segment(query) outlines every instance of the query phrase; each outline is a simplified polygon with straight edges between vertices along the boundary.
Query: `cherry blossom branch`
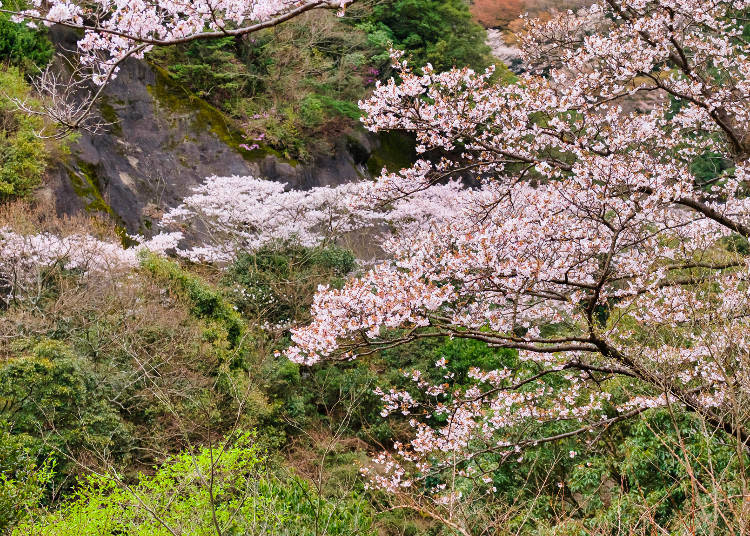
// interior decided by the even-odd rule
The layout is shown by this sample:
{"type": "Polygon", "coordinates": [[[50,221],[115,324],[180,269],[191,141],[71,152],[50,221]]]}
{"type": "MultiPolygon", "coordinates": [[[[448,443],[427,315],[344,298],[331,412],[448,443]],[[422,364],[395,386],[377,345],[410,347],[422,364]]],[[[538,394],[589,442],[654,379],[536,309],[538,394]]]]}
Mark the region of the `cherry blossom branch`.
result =
{"type": "MultiPolygon", "coordinates": [[[[123,61],[130,57],[140,58],[153,47],[188,43],[196,40],[243,36],[275,26],[314,9],[338,9],[340,13],[354,0],[307,0],[301,3],[288,0],[199,0],[183,3],[166,0],[139,0],[124,4],[113,4],[107,0],[84,2],[73,0],[53,0],[43,3],[39,1],[32,2],[33,8],[18,11],[0,8],[0,13],[10,14],[15,22],[25,21],[29,24],[59,25],[84,32],[76,51],[81,67],[74,70],[83,83],[90,82],[100,87],[82,103],[74,106],[66,97],[52,95],[52,101],[64,104],[58,109],[47,107],[36,110],[24,104],[24,112],[47,116],[63,125],[61,131],[52,137],[63,137],[72,130],[84,127],[88,115],[108,82],[115,77],[123,61]]],[[[45,90],[68,93],[70,88],[62,87],[47,74],[47,79],[39,83],[45,90]]],[[[82,82],[72,80],[70,85],[75,86],[82,82]]]]}
{"type": "MultiPolygon", "coordinates": [[[[169,39],[157,39],[145,37],[137,33],[131,33],[98,25],[93,25],[82,23],[78,24],[62,20],[49,18],[44,16],[4,9],[0,9],[0,13],[3,13],[50,25],[56,24],[68,28],[115,36],[141,43],[147,46],[165,46],[183,44],[202,39],[214,39],[229,36],[241,36],[260,31],[280,24],[311,10],[324,8],[329,9],[341,9],[345,6],[350,4],[355,0],[348,0],[344,2],[336,0],[313,0],[288,11],[283,14],[262,22],[233,29],[222,28],[222,30],[201,32],[182,37],[169,39]]],[[[211,20],[216,21],[215,12],[211,10],[211,20]]]]}

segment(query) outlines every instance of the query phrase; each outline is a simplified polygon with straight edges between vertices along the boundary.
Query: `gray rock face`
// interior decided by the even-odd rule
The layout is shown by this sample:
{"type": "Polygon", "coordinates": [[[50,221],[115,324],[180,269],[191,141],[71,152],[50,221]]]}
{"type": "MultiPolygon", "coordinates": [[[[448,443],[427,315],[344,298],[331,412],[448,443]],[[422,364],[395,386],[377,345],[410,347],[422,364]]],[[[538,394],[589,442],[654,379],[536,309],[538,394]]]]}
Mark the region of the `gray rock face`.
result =
{"type": "MultiPolygon", "coordinates": [[[[129,233],[148,233],[152,222],[157,221],[166,209],[175,206],[209,175],[251,175],[287,183],[290,188],[305,189],[322,185],[336,185],[367,176],[367,161],[379,142],[376,137],[363,131],[343,137],[336,142],[334,154],[317,156],[312,163],[291,162],[263,149],[248,152],[238,146],[244,141],[218,110],[188,94],[156,69],[143,61],[131,60],[124,64],[117,78],[107,87],[99,108],[100,116],[110,124],[106,132],[95,135],[84,133],[72,144],[70,157],[49,174],[45,195],[55,197],[59,214],[71,214],[82,210],[107,212],[129,233]]],[[[75,34],[56,28],[51,35],[59,45],[72,49],[75,45],[75,34]]]]}

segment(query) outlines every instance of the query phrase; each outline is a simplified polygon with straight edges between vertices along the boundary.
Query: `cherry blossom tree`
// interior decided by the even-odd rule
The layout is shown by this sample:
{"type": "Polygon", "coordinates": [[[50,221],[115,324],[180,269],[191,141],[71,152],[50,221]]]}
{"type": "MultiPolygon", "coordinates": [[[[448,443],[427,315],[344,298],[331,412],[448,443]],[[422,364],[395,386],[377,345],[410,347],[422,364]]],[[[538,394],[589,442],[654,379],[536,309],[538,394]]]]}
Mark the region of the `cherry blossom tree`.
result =
{"type": "Polygon", "coordinates": [[[21,101],[17,104],[26,111],[51,117],[60,127],[55,136],[63,136],[71,131],[82,128],[96,129],[90,114],[93,104],[101,94],[106,83],[116,75],[123,61],[130,57],[140,58],[154,47],[185,43],[195,40],[231,36],[240,37],[277,25],[313,9],[336,9],[341,13],[352,0],[95,0],[33,0],[20,4],[28,9],[16,9],[18,3],[13,0],[0,1],[0,12],[11,14],[16,22],[25,22],[32,26],[57,24],[84,32],[77,45],[77,61],[71,76],[62,76],[58,69],[51,67],[44,71],[35,85],[50,96],[49,103],[41,109],[33,108],[21,101]],[[94,90],[87,90],[89,82],[93,82],[94,90]]]}
{"type": "MultiPolygon", "coordinates": [[[[422,160],[398,173],[384,173],[365,194],[369,206],[384,205],[434,189],[449,177],[470,177],[479,185],[452,196],[455,213],[423,229],[399,234],[385,244],[392,258],[338,289],[322,289],[315,298],[312,323],[293,332],[292,360],[309,366],[323,359],[348,358],[430,337],[464,337],[519,351],[516,364],[497,370],[472,369],[470,387],[455,386],[448,370],[438,382],[415,370],[411,389],[382,392],[385,412],[407,416],[414,438],[380,457],[368,471],[372,484],[395,493],[418,489],[448,512],[460,501],[460,487],[424,490],[428,475],[444,472],[470,479],[466,464],[490,451],[505,459],[544,442],[581,437],[655,407],[680,406],[747,447],[750,386],[749,262],[750,204],[747,188],[750,177],[750,46],[744,35],[748,0],[599,0],[589,7],[528,23],[521,42],[526,64],[541,69],[524,74],[510,87],[493,84],[490,72],[413,70],[396,56],[401,79],[377,86],[372,97],[361,103],[370,130],[402,129],[416,134],[420,151],[443,152],[443,159],[422,160]],[[722,169],[707,178],[696,173],[697,165],[708,157],[720,160],[722,169]],[[639,114],[634,102],[646,96],[657,105],[639,114]],[[569,422],[568,432],[549,434],[547,424],[569,422]]],[[[476,486],[482,486],[487,473],[474,467],[476,486]]]]}
{"type": "Polygon", "coordinates": [[[357,231],[367,231],[374,242],[389,235],[390,228],[418,230],[442,217],[453,215],[452,199],[461,193],[460,183],[454,181],[414,195],[407,201],[398,201],[375,211],[363,202],[363,194],[371,189],[370,182],[358,182],[300,190],[288,189],[286,184],[247,176],[211,177],[193,189],[193,193],[163,216],[160,225],[166,229],[173,228],[185,233],[191,245],[188,249],[177,249],[176,254],[197,263],[230,263],[240,251],[254,251],[270,243],[290,243],[307,247],[313,247],[341,240],[348,234],[357,231]]]}
{"type": "Polygon", "coordinates": [[[161,254],[174,249],[182,237],[181,233],[160,233],[148,240],[138,236],[132,237],[138,244],[126,249],[118,242],[100,239],[88,234],[75,233],[62,236],[48,232],[32,234],[21,234],[9,228],[0,227],[0,299],[7,304],[23,299],[38,292],[44,285],[46,273],[56,267],[61,269],[75,271],[83,275],[119,272],[137,267],[140,262],[140,254],[145,250],[161,254]]]}
{"type": "Polygon", "coordinates": [[[365,210],[351,210],[349,200],[358,187],[355,183],[334,187],[317,187],[306,191],[286,189],[286,184],[247,176],[211,177],[194,189],[192,194],[183,200],[179,206],[168,211],[161,220],[162,226],[178,226],[190,231],[193,245],[190,249],[178,249],[177,254],[195,262],[230,262],[238,251],[252,251],[272,242],[293,242],[308,248],[339,238],[344,234],[364,227],[377,216],[373,212],[365,210]]]}

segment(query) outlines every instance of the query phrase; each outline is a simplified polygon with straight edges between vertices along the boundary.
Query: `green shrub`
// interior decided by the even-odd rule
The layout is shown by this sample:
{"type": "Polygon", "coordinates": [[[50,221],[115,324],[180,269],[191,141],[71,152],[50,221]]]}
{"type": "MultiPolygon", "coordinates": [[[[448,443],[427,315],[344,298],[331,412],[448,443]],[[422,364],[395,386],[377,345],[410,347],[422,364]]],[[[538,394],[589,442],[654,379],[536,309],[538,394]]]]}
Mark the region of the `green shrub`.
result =
{"type": "MultiPolygon", "coordinates": [[[[12,23],[8,14],[0,14],[0,62],[6,62],[32,73],[47,64],[53,56],[54,50],[52,45],[46,36],[46,30],[33,30],[25,24],[12,23]]],[[[12,9],[12,5],[5,8],[12,9]]]]}
{"type": "Polygon", "coordinates": [[[25,82],[21,73],[16,67],[0,68],[0,201],[29,195],[39,184],[46,166],[47,153],[44,142],[34,134],[42,128],[42,120],[38,117],[23,113],[17,110],[11,98],[27,99],[30,94],[30,88],[25,82]]]}
{"type": "Polygon", "coordinates": [[[217,525],[223,535],[240,535],[273,534],[279,536],[347,535],[366,536],[373,535],[372,522],[366,502],[356,495],[350,495],[339,501],[331,501],[319,496],[309,482],[294,476],[281,476],[275,473],[254,443],[252,434],[243,434],[217,449],[203,448],[193,453],[183,453],[159,468],[153,476],[141,475],[136,484],[126,488],[111,478],[91,477],[76,498],[66,503],[57,511],[47,514],[41,513],[18,528],[13,535],[34,534],[41,536],[112,536],[122,534],[133,536],[169,536],[177,531],[184,536],[200,536],[217,533],[217,525]]]}
{"type": "Polygon", "coordinates": [[[222,102],[231,101],[251,90],[254,78],[244,64],[237,59],[235,38],[227,37],[222,39],[196,41],[178,49],[156,49],[153,57],[169,61],[168,69],[173,79],[190,87],[197,96],[213,102],[222,102]]]}
{"type": "Polygon", "coordinates": [[[190,93],[205,99],[225,113],[245,131],[248,146],[258,143],[264,149],[277,151],[288,159],[309,161],[315,154],[332,150],[334,137],[353,126],[360,116],[356,103],[365,93],[366,86],[375,80],[368,73],[370,58],[378,52],[369,42],[365,33],[327,11],[316,11],[291,20],[280,26],[242,38],[202,41],[152,52],[150,58],[166,70],[170,76],[190,93]]]}
{"type": "Polygon", "coordinates": [[[374,6],[370,15],[358,26],[368,33],[371,42],[385,50],[389,41],[396,48],[407,51],[411,64],[422,66],[429,62],[438,71],[467,66],[477,69],[483,69],[491,63],[490,49],[486,44],[486,31],[473,20],[465,0],[395,0],[387,3],[379,3],[374,6]]]}
{"type": "Polygon", "coordinates": [[[324,108],[323,104],[317,95],[308,95],[302,100],[301,105],[300,114],[303,124],[307,127],[314,127],[319,125],[324,119],[324,108]]]}
{"type": "Polygon", "coordinates": [[[323,95],[319,96],[319,98],[322,103],[333,113],[340,116],[349,118],[357,121],[361,116],[361,111],[356,103],[341,100],[323,95]]]}
{"type": "Polygon", "coordinates": [[[110,400],[114,399],[114,393],[107,381],[92,368],[90,362],[75,354],[68,345],[60,341],[44,339],[39,341],[19,340],[15,342],[17,357],[0,363],[0,418],[12,424],[12,434],[30,438],[29,445],[48,455],[60,456],[58,472],[61,479],[76,470],[68,458],[83,450],[105,453],[119,459],[128,450],[131,440],[130,432],[110,400]]]}
{"type": "Polygon", "coordinates": [[[47,491],[47,486],[53,478],[54,462],[49,458],[39,464],[39,451],[31,446],[32,442],[28,436],[10,434],[11,426],[7,423],[0,422],[0,534],[6,534],[41,503],[47,491]]]}
{"type": "Polygon", "coordinates": [[[334,246],[310,248],[287,246],[267,246],[255,252],[241,254],[227,271],[224,280],[225,285],[232,289],[232,299],[242,313],[251,319],[272,324],[279,324],[291,321],[303,321],[307,318],[315,291],[320,284],[342,284],[343,278],[355,267],[355,258],[351,251],[334,246]]]}
{"type": "Polygon", "coordinates": [[[214,327],[219,329],[227,340],[231,348],[236,348],[241,344],[245,330],[245,323],[232,304],[225,300],[221,293],[213,288],[198,277],[181,268],[176,262],[149,253],[142,259],[142,265],[145,270],[156,278],[167,282],[173,292],[190,302],[192,312],[197,318],[208,320],[214,327]]]}

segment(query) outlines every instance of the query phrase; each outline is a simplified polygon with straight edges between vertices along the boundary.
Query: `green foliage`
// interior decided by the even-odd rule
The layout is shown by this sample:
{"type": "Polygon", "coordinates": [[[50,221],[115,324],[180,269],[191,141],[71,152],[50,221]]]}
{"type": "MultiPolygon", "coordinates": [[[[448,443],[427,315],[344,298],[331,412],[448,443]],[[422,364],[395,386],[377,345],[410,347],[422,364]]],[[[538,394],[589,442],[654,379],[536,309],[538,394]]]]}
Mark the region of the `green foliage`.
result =
{"type": "Polygon", "coordinates": [[[373,7],[371,15],[357,26],[366,31],[371,42],[377,45],[385,53],[389,42],[396,48],[406,51],[411,63],[420,66],[430,63],[438,71],[447,70],[453,67],[469,66],[476,69],[482,69],[492,63],[489,47],[485,43],[486,31],[472,19],[467,3],[463,0],[395,0],[391,2],[377,4],[373,7]]]}
{"type": "MultiPolygon", "coordinates": [[[[696,186],[710,189],[711,184],[715,183],[717,178],[719,178],[732,168],[732,162],[723,155],[709,150],[694,158],[689,163],[688,167],[690,172],[695,178],[696,186]]],[[[677,115],[687,104],[686,100],[669,95],[669,108],[667,111],[667,116],[670,120],[677,115]]],[[[710,139],[718,144],[718,140],[715,133],[706,134],[710,139]]],[[[698,136],[703,135],[700,133],[695,133],[691,136],[698,136]]]]}
{"type": "Polygon", "coordinates": [[[326,95],[320,95],[318,98],[323,105],[330,111],[339,116],[346,117],[353,120],[358,120],[361,115],[358,105],[355,103],[330,97],[326,95]]]}
{"type": "Polygon", "coordinates": [[[92,368],[86,360],[75,354],[67,344],[53,340],[28,341],[22,339],[15,342],[16,357],[2,363],[0,367],[0,418],[12,424],[11,433],[33,439],[29,444],[48,455],[61,455],[58,470],[61,475],[74,470],[67,458],[84,449],[121,457],[128,448],[131,438],[129,430],[110,401],[115,398],[111,385],[92,368]]]}
{"type": "Polygon", "coordinates": [[[247,145],[259,144],[279,151],[288,159],[310,159],[314,153],[332,150],[332,137],[351,126],[360,115],[355,103],[363,94],[368,59],[374,52],[364,32],[354,29],[326,10],[303,15],[278,27],[243,38],[227,38],[214,41],[198,41],[187,45],[156,50],[149,56],[167,71],[172,79],[190,92],[205,99],[240,124],[247,137],[247,145]]]}
{"type": "Polygon", "coordinates": [[[731,168],[731,162],[722,155],[714,152],[707,152],[695,159],[690,166],[690,171],[694,176],[698,186],[703,186],[712,183],[717,178],[722,176],[725,172],[731,168]]]}
{"type": "MultiPolygon", "coordinates": [[[[50,60],[54,52],[53,46],[47,38],[45,30],[33,30],[25,24],[12,23],[8,14],[0,14],[0,62],[6,62],[32,73],[38,68],[44,67],[50,60]]],[[[12,9],[12,6],[3,6],[7,9],[12,9]]]]}
{"type": "Polygon", "coordinates": [[[207,448],[181,454],[159,468],[153,476],[141,475],[137,483],[126,488],[111,478],[91,477],[75,499],[66,503],[57,511],[41,515],[21,526],[14,534],[19,535],[33,533],[42,536],[113,536],[117,534],[160,536],[175,534],[175,529],[185,536],[216,534],[217,525],[224,535],[248,535],[309,536],[321,534],[363,536],[374,535],[368,507],[361,497],[352,494],[341,501],[331,501],[319,496],[309,483],[294,476],[280,476],[275,474],[254,443],[252,434],[242,434],[216,450],[207,448]]]}
{"type": "Polygon", "coordinates": [[[342,284],[344,276],[353,270],[355,265],[354,255],[351,251],[334,246],[312,248],[281,246],[266,246],[256,252],[241,254],[225,274],[224,284],[232,290],[232,299],[242,313],[249,318],[270,324],[278,324],[291,321],[301,321],[307,317],[313,295],[319,284],[342,284]]]}
{"type": "MultiPolygon", "coordinates": [[[[27,196],[39,184],[46,165],[47,153],[44,143],[34,133],[43,126],[40,118],[19,112],[10,98],[26,99],[30,97],[30,88],[25,82],[20,71],[14,67],[0,68],[0,202],[14,198],[27,196]]],[[[0,37],[2,31],[0,26],[0,37]]]]}
{"type": "Polygon", "coordinates": [[[0,534],[6,534],[14,527],[43,500],[47,490],[47,486],[53,478],[54,463],[50,458],[41,463],[38,462],[39,454],[30,445],[31,441],[28,436],[10,434],[8,423],[0,423],[0,534]]]}
{"type": "Polygon", "coordinates": [[[298,427],[312,427],[317,422],[330,423],[335,426],[345,418],[347,433],[366,441],[387,444],[395,439],[405,439],[394,432],[405,429],[398,417],[384,420],[380,415],[382,403],[373,391],[377,386],[386,391],[391,388],[411,388],[411,380],[404,377],[406,371],[418,369],[424,372],[426,378],[438,383],[444,381],[445,370],[436,368],[434,364],[440,357],[448,360],[448,372],[453,373],[456,385],[465,385],[469,368],[474,366],[488,370],[517,363],[517,352],[490,348],[483,342],[459,339],[438,338],[422,340],[383,351],[378,354],[343,363],[322,363],[305,372],[304,380],[297,365],[274,363],[268,392],[284,403],[285,417],[295,422],[298,427]]]}
{"type": "MultiPolygon", "coordinates": [[[[430,61],[437,70],[468,66],[481,70],[493,63],[484,29],[473,21],[464,0],[396,0],[373,6],[353,6],[346,17],[340,18],[327,11],[308,13],[277,27],[242,38],[225,38],[212,41],[198,41],[182,46],[154,50],[149,57],[167,71],[172,80],[192,94],[205,99],[239,124],[245,133],[247,147],[256,144],[278,151],[289,159],[308,160],[318,153],[332,151],[336,137],[354,126],[361,114],[357,104],[377,80],[387,79],[391,74],[389,51],[391,45],[408,51],[413,64],[421,66],[430,61]]],[[[498,78],[508,82],[512,75],[500,64],[498,78]]]]}
{"type": "Polygon", "coordinates": [[[447,369],[454,374],[454,382],[459,385],[464,385],[469,381],[468,374],[470,368],[478,368],[486,371],[499,369],[509,365],[518,367],[516,351],[505,349],[491,349],[486,343],[470,339],[457,339],[446,339],[435,351],[435,356],[445,358],[447,369]]]}
{"type": "Polygon", "coordinates": [[[253,77],[248,69],[236,58],[236,43],[234,38],[227,37],[214,40],[195,41],[185,46],[181,54],[176,57],[174,63],[169,64],[169,69],[174,78],[183,83],[188,82],[199,97],[220,102],[234,97],[250,89],[249,84],[253,77]]]}
{"type": "MultiPolygon", "coordinates": [[[[102,457],[123,468],[126,473],[143,464],[154,464],[188,443],[201,442],[208,426],[212,433],[222,433],[232,422],[236,407],[230,394],[234,375],[243,375],[247,348],[241,345],[234,348],[227,338],[233,324],[241,321],[224,301],[211,296],[197,301],[197,308],[169,277],[157,278],[144,271],[113,280],[82,283],[77,273],[49,273],[49,289],[30,307],[22,301],[1,312],[0,329],[4,329],[0,343],[1,384],[0,418],[10,421],[12,434],[27,437],[32,447],[40,447],[40,463],[46,453],[61,453],[56,470],[56,483],[72,485],[79,470],[74,460],[97,469],[102,457]],[[6,340],[5,333],[15,333],[16,340],[6,340]],[[34,357],[44,350],[48,360],[34,357]]],[[[262,415],[263,400],[256,390],[246,395],[253,399],[244,406],[254,415],[262,415]]],[[[202,279],[191,273],[198,291],[202,279]]],[[[192,287],[192,296],[202,294],[192,287]]]]}
{"type": "Polygon", "coordinates": [[[682,412],[672,413],[665,408],[649,412],[636,421],[618,427],[605,437],[585,456],[570,468],[568,479],[571,491],[586,499],[580,506],[588,529],[594,532],[613,530],[614,526],[629,534],[653,532],[655,525],[663,527],[677,527],[683,516],[694,518],[695,499],[701,500],[692,492],[699,488],[704,491],[707,502],[699,507],[702,515],[712,511],[717,517],[721,517],[721,509],[727,507],[724,498],[732,496],[740,483],[732,479],[748,461],[746,453],[743,460],[738,457],[734,446],[724,441],[721,435],[713,435],[705,429],[698,418],[682,412]],[[718,502],[712,503],[707,496],[720,497],[718,502]]]}
{"type": "Polygon", "coordinates": [[[300,113],[301,119],[304,125],[310,127],[315,127],[322,123],[324,116],[324,107],[322,101],[317,95],[308,95],[302,100],[300,113]]]}

